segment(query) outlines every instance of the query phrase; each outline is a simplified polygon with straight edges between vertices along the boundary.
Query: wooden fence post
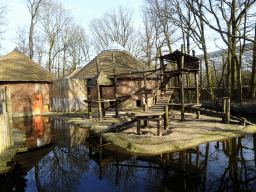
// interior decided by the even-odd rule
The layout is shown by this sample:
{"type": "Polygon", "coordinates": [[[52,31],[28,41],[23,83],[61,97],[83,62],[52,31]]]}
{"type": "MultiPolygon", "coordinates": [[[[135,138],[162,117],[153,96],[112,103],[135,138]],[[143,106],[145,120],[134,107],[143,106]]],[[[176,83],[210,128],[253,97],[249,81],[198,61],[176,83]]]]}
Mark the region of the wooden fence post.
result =
{"type": "Polygon", "coordinates": [[[141,135],[140,126],[141,128],[141,121],[139,120],[137,120],[137,135],[141,135]]]}
{"type": "Polygon", "coordinates": [[[5,92],[6,104],[6,108],[8,119],[8,130],[9,140],[9,144],[8,144],[9,146],[13,144],[14,144],[13,137],[13,132],[12,117],[12,112],[11,97],[10,88],[9,86],[5,86],[5,92]]]}
{"type": "Polygon", "coordinates": [[[230,119],[230,98],[226,98],[226,105],[225,118],[225,122],[228,123],[229,123],[230,119]]]}
{"type": "Polygon", "coordinates": [[[167,130],[168,128],[168,117],[169,113],[168,110],[168,106],[169,105],[165,106],[165,110],[164,119],[164,129],[167,130]]]}
{"type": "MultiPolygon", "coordinates": [[[[226,97],[223,97],[222,100],[222,111],[223,115],[226,114],[226,97]]],[[[225,122],[225,116],[222,116],[222,121],[225,122]]]]}
{"type": "Polygon", "coordinates": [[[161,120],[157,120],[157,136],[162,136],[162,126],[161,128],[162,121],[161,120]]]}
{"type": "Polygon", "coordinates": [[[246,126],[246,118],[241,118],[241,121],[240,122],[242,126],[246,126]]]}
{"type": "Polygon", "coordinates": [[[183,56],[184,50],[184,46],[182,43],[181,48],[182,55],[181,58],[179,65],[180,75],[179,73],[180,79],[179,85],[180,87],[180,94],[181,110],[181,119],[182,121],[186,119],[185,118],[184,112],[185,114],[184,107],[184,92],[183,77],[183,71],[182,71],[184,67],[184,54],[183,56]]]}

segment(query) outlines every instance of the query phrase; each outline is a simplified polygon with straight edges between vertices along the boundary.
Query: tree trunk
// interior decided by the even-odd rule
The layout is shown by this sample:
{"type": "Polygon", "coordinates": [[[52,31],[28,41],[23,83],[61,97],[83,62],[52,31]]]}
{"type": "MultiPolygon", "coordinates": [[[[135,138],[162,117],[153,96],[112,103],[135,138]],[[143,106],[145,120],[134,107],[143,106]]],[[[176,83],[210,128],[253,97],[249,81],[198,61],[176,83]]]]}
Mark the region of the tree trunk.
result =
{"type": "Polygon", "coordinates": [[[255,87],[254,85],[255,81],[256,65],[256,25],[255,27],[255,34],[254,41],[255,39],[253,50],[253,64],[252,68],[251,81],[251,88],[250,86],[251,92],[251,98],[255,98],[255,87]]]}
{"type": "MultiPolygon", "coordinates": [[[[232,96],[235,100],[236,98],[236,94],[235,90],[236,82],[236,75],[237,57],[236,59],[237,55],[236,39],[235,37],[231,37],[231,55],[232,53],[231,62],[231,98],[232,96]]],[[[237,28],[236,14],[236,0],[233,0],[232,2],[231,15],[231,19],[232,35],[235,36],[237,35],[237,28]]]]}
{"type": "Polygon", "coordinates": [[[29,35],[29,56],[32,60],[34,55],[33,44],[33,40],[34,26],[33,19],[31,18],[30,30],[29,35]]]}

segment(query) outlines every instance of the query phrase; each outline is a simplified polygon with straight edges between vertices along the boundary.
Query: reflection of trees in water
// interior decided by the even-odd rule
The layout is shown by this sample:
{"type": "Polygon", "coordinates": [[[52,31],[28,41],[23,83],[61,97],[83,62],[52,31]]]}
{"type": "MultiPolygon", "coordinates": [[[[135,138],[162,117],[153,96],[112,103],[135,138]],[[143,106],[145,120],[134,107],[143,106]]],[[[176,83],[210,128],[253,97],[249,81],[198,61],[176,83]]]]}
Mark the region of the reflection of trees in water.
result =
{"type": "Polygon", "coordinates": [[[57,147],[41,160],[38,164],[38,168],[35,169],[35,178],[39,178],[37,183],[38,191],[78,191],[77,187],[83,173],[88,171],[89,167],[88,166],[90,161],[88,155],[87,157],[86,148],[81,145],[70,148],[57,147]]]}
{"type": "MultiPolygon", "coordinates": [[[[108,181],[117,184],[120,190],[125,191],[138,189],[143,185],[144,191],[163,191],[167,190],[176,191],[254,191],[256,183],[255,165],[256,163],[255,157],[256,135],[251,136],[229,139],[222,141],[209,143],[202,145],[196,149],[190,149],[190,152],[188,151],[169,153],[167,160],[165,156],[145,158],[139,157],[134,157],[128,160],[118,163],[118,158],[104,169],[105,177],[108,181]]],[[[99,166],[95,166],[95,173],[99,173],[99,166]]]]}
{"type": "Polygon", "coordinates": [[[243,139],[242,137],[229,139],[220,142],[216,142],[215,146],[216,150],[212,153],[210,153],[208,159],[210,163],[216,163],[216,169],[219,168],[218,173],[213,170],[208,170],[212,173],[207,175],[207,179],[206,184],[208,190],[233,191],[254,191],[256,182],[255,169],[255,150],[251,147],[248,148],[247,145],[248,143],[252,143],[253,136],[249,136],[243,139]],[[253,157],[252,150],[254,150],[254,155],[253,157]]]}

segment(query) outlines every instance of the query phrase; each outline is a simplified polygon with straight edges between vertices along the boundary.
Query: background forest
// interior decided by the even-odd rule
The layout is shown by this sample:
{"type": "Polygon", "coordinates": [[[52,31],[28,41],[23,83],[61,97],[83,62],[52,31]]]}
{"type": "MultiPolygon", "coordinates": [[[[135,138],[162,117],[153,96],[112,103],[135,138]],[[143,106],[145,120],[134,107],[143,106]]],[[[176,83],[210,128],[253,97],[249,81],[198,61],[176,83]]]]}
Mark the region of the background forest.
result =
{"type": "MultiPolygon", "coordinates": [[[[196,54],[201,60],[202,77],[200,84],[207,89],[212,100],[214,100],[218,90],[222,90],[223,95],[232,97],[242,102],[243,97],[255,98],[256,33],[256,11],[255,0],[145,0],[141,9],[141,17],[142,23],[138,29],[134,27],[135,18],[133,9],[120,5],[117,9],[107,10],[101,17],[92,19],[86,29],[74,19],[74,13],[65,8],[61,2],[57,0],[26,0],[27,10],[30,14],[30,25],[17,26],[16,35],[12,40],[22,52],[49,71],[57,78],[64,78],[78,67],[83,67],[114,40],[124,47],[133,55],[153,69],[158,67],[159,63],[160,50],[165,54],[179,49],[183,43],[187,54],[191,54],[192,49],[200,49],[202,54],[196,54]],[[214,43],[215,50],[211,49],[214,43]]],[[[6,15],[11,8],[6,4],[0,4],[0,43],[7,28],[8,21],[6,15]]]]}

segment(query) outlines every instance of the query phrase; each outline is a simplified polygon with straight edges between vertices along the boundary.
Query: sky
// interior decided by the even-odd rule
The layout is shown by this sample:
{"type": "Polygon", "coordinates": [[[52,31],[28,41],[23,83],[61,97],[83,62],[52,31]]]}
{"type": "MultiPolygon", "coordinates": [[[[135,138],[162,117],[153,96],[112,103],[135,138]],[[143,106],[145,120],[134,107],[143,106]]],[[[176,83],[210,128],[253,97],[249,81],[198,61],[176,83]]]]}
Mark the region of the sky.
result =
{"type": "MultiPolygon", "coordinates": [[[[140,15],[140,10],[144,0],[124,0],[120,1],[116,0],[90,0],[84,1],[86,0],[57,0],[62,2],[65,7],[66,8],[71,10],[77,22],[85,27],[86,29],[91,19],[101,17],[102,14],[112,9],[117,9],[119,5],[126,6],[134,9],[134,13],[135,27],[138,28],[141,22],[140,15]]],[[[0,54],[4,55],[14,50],[16,46],[12,41],[16,34],[15,30],[19,24],[21,26],[25,25],[29,25],[30,19],[29,11],[26,6],[26,0],[0,0],[0,4],[3,3],[9,6],[9,11],[7,15],[8,25],[8,29],[4,35],[5,40],[1,42],[4,49],[0,51],[0,54]]]]}

